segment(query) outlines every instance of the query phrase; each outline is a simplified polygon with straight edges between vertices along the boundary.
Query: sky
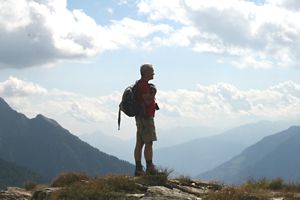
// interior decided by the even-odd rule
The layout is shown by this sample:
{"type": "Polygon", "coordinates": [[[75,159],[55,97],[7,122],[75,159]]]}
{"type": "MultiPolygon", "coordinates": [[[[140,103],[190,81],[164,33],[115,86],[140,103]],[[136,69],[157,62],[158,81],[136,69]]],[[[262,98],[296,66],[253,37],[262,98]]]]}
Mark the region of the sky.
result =
{"type": "Polygon", "coordinates": [[[11,107],[31,118],[40,113],[55,120],[76,135],[99,132],[127,139],[135,136],[135,126],[133,118],[122,116],[121,130],[117,132],[117,120],[118,108],[123,90],[140,78],[139,67],[144,63],[152,63],[155,71],[154,83],[158,89],[156,99],[161,109],[156,114],[156,129],[172,129],[179,127],[205,127],[223,130],[244,124],[265,120],[274,121],[283,120],[300,121],[300,22],[300,0],[262,0],[258,1],[242,0],[118,0],[1,0],[0,7],[0,96],[8,102],[11,107]]]}

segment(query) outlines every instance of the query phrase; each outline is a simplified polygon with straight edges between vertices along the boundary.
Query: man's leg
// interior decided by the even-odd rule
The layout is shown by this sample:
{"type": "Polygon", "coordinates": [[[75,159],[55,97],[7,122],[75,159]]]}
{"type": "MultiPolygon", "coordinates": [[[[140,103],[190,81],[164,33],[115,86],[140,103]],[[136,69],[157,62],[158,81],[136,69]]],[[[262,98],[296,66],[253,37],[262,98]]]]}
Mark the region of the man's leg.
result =
{"type": "Polygon", "coordinates": [[[144,154],[147,166],[146,172],[149,174],[153,174],[151,175],[157,174],[157,170],[156,170],[154,165],[152,161],[153,155],[153,142],[149,142],[145,143],[145,145],[144,154]]]}
{"type": "Polygon", "coordinates": [[[144,144],[142,137],[143,126],[143,122],[141,118],[139,117],[135,117],[137,129],[136,136],[136,143],[134,151],[134,156],[136,164],[135,171],[135,176],[139,176],[144,174],[145,173],[143,169],[142,162],[141,164],[142,155],[142,151],[144,144]]]}
{"type": "Polygon", "coordinates": [[[136,164],[135,171],[135,176],[138,176],[143,174],[144,173],[143,168],[141,161],[142,153],[142,149],[144,145],[144,143],[138,140],[137,139],[135,148],[134,153],[134,155],[136,164]]]}
{"type": "Polygon", "coordinates": [[[146,144],[145,142],[144,156],[147,162],[148,161],[152,161],[153,155],[153,142],[147,142],[146,144]]]}
{"type": "Polygon", "coordinates": [[[135,148],[134,153],[135,161],[141,161],[142,153],[142,149],[144,145],[144,143],[140,141],[138,141],[137,139],[135,148]]]}

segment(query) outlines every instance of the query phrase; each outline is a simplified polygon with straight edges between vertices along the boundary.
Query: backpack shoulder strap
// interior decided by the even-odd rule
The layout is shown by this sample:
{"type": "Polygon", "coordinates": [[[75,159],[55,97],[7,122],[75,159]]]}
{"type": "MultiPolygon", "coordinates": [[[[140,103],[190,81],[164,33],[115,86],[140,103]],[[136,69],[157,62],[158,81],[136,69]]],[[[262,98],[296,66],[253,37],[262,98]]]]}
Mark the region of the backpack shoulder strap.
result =
{"type": "Polygon", "coordinates": [[[120,130],[121,116],[121,109],[119,105],[118,121],[118,130],[120,130]]]}

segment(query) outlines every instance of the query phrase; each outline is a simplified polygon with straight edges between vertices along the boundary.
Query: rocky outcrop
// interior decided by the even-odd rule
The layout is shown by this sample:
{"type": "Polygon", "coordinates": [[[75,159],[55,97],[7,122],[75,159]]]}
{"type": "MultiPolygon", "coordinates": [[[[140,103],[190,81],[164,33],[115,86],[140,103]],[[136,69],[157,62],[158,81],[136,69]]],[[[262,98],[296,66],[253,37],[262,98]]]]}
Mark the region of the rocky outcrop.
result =
{"type": "MultiPolygon", "coordinates": [[[[257,190],[249,191],[242,189],[245,186],[229,186],[211,183],[203,181],[193,180],[188,180],[168,179],[164,185],[146,185],[139,182],[139,180],[129,176],[127,181],[134,180],[134,184],[138,185],[139,189],[138,193],[130,192],[126,193],[119,199],[148,200],[191,200],[214,199],[255,199],[278,200],[283,200],[300,199],[300,195],[297,189],[293,192],[284,193],[283,191],[274,191],[261,189],[257,190]]],[[[0,200],[52,200],[61,199],[54,195],[69,187],[67,185],[66,188],[62,187],[45,187],[41,189],[37,189],[33,192],[27,191],[23,189],[14,187],[10,187],[6,190],[0,192],[0,200]]],[[[88,199],[103,199],[98,196],[93,196],[93,198],[85,198],[88,199]]],[[[86,181],[84,182],[80,181],[79,184],[89,184],[92,182],[86,181]]],[[[71,197],[67,197],[64,199],[74,199],[71,197]]],[[[81,191],[78,195],[82,195],[81,191]]],[[[74,192],[73,190],[68,192],[74,192]]],[[[114,192],[119,192],[115,190],[114,192]]],[[[112,197],[111,199],[116,199],[112,197]]]]}
{"type": "MultiPolygon", "coordinates": [[[[165,186],[149,186],[141,185],[141,187],[145,187],[145,194],[129,194],[125,195],[130,199],[153,200],[166,200],[170,199],[187,200],[198,200],[209,191],[222,189],[219,185],[201,181],[182,182],[177,180],[169,179],[165,186]]],[[[14,188],[11,187],[6,190],[0,192],[0,199],[7,200],[48,200],[52,193],[59,190],[63,188],[55,188],[51,187],[38,190],[34,192],[30,192],[23,189],[14,187],[14,188]]]]}
{"type": "Polygon", "coordinates": [[[0,199],[3,200],[30,200],[32,195],[32,193],[23,189],[15,187],[8,187],[7,190],[3,191],[0,191],[0,199]]]}
{"type": "Polygon", "coordinates": [[[145,194],[141,196],[141,200],[163,200],[172,199],[177,200],[175,199],[182,200],[199,200],[199,199],[210,191],[220,190],[222,187],[219,185],[206,182],[202,181],[188,181],[188,182],[170,179],[171,180],[168,180],[165,186],[149,186],[147,189],[145,194]]]}
{"type": "Polygon", "coordinates": [[[145,195],[140,199],[143,200],[159,200],[172,199],[185,200],[198,199],[202,199],[199,197],[195,196],[195,195],[184,192],[176,188],[171,189],[161,186],[150,186],[147,191],[145,195]]]}

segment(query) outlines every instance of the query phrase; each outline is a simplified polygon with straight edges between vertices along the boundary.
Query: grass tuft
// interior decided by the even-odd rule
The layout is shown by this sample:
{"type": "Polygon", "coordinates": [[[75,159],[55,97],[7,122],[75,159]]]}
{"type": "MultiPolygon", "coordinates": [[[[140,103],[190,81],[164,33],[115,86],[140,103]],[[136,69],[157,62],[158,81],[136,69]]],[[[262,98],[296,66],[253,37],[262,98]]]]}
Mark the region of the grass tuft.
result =
{"type": "Polygon", "coordinates": [[[189,185],[194,182],[193,181],[189,176],[182,176],[184,175],[180,176],[179,177],[174,180],[176,180],[185,185],[189,185]]]}
{"type": "Polygon", "coordinates": [[[270,180],[263,178],[257,180],[251,179],[245,182],[244,184],[235,186],[227,186],[220,190],[216,191],[209,192],[202,200],[228,200],[226,199],[235,200],[268,200],[274,197],[279,197],[288,200],[299,200],[300,198],[299,194],[300,190],[300,183],[285,183],[281,178],[270,180]]]}
{"type": "MultiPolygon", "coordinates": [[[[145,189],[134,182],[132,178],[125,176],[117,176],[109,175],[111,176],[98,177],[91,179],[87,182],[76,182],[54,193],[50,196],[49,200],[61,199],[68,200],[76,200],[87,199],[98,200],[120,199],[129,199],[125,194],[136,193],[144,193],[145,189]]],[[[132,196],[130,199],[135,199],[132,196]]]]}
{"type": "Polygon", "coordinates": [[[168,179],[168,178],[173,171],[169,169],[159,169],[157,174],[149,175],[147,175],[141,176],[137,178],[137,182],[143,185],[150,186],[166,186],[168,179]]]}
{"type": "Polygon", "coordinates": [[[24,184],[24,189],[26,189],[28,191],[34,191],[32,190],[36,189],[37,185],[38,184],[32,181],[26,181],[24,184]]]}
{"type": "Polygon", "coordinates": [[[236,188],[238,187],[226,187],[219,191],[211,192],[209,192],[204,198],[203,196],[203,200],[268,200],[270,199],[266,196],[261,194],[254,194],[250,193],[243,188],[242,187],[236,188]]]}
{"type": "Polygon", "coordinates": [[[82,181],[87,181],[91,178],[85,173],[77,172],[69,172],[67,173],[63,173],[59,175],[59,176],[54,179],[51,185],[53,187],[62,187],[69,186],[74,183],[82,181]]]}

